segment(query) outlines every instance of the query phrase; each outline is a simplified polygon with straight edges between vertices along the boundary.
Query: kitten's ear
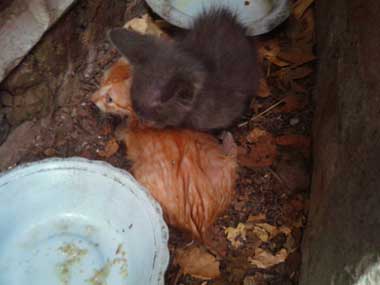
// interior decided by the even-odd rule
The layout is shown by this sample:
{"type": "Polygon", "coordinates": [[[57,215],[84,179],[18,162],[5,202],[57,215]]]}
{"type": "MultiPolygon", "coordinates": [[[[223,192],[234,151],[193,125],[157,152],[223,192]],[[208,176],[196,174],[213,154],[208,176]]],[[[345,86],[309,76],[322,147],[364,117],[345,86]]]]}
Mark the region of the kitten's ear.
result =
{"type": "Polygon", "coordinates": [[[116,28],[108,31],[108,38],[112,45],[124,56],[134,65],[139,64],[143,64],[149,60],[155,53],[159,47],[159,43],[156,39],[151,36],[142,35],[142,34],[122,28],[116,28]]]}

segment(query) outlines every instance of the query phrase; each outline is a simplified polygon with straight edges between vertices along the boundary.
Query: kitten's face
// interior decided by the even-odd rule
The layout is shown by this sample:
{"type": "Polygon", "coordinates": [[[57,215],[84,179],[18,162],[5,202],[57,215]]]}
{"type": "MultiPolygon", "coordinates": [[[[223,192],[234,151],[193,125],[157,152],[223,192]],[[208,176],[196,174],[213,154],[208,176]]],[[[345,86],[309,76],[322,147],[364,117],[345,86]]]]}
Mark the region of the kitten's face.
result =
{"type": "Polygon", "coordinates": [[[109,37],[114,46],[130,61],[133,66],[133,82],[131,88],[131,96],[133,108],[140,120],[147,125],[160,128],[168,126],[179,126],[193,109],[200,89],[204,81],[205,73],[203,66],[196,60],[173,43],[152,37],[140,35],[140,34],[122,29],[114,29],[109,33],[109,37]]]}
{"type": "Polygon", "coordinates": [[[91,97],[91,101],[103,112],[120,116],[128,116],[133,115],[132,105],[130,97],[131,80],[131,75],[130,66],[128,62],[124,59],[120,59],[108,70],[105,73],[102,80],[100,89],[95,92],[91,97]]]}
{"type": "Polygon", "coordinates": [[[126,81],[115,83],[103,86],[97,91],[92,95],[91,100],[101,111],[105,113],[112,114],[120,116],[126,116],[130,115],[132,111],[130,102],[125,94],[128,94],[130,87],[129,88],[130,83],[126,81]]]}

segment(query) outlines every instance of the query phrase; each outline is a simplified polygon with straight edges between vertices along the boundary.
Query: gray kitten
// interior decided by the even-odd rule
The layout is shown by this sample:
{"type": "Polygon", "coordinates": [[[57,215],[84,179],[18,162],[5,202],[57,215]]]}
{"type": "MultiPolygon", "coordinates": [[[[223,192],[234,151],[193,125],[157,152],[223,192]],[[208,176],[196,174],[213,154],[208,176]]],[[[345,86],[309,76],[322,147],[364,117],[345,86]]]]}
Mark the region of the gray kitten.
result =
{"type": "Polygon", "coordinates": [[[109,38],[112,43],[132,64],[134,68],[134,77],[131,89],[132,104],[139,118],[152,126],[159,127],[185,127],[205,131],[222,129],[229,127],[237,121],[246,110],[257,90],[260,73],[256,57],[257,53],[255,48],[248,40],[245,35],[245,29],[237,20],[236,16],[227,10],[221,8],[202,13],[194,22],[193,28],[181,42],[171,42],[119,28],[110,31],[109,38]]]}

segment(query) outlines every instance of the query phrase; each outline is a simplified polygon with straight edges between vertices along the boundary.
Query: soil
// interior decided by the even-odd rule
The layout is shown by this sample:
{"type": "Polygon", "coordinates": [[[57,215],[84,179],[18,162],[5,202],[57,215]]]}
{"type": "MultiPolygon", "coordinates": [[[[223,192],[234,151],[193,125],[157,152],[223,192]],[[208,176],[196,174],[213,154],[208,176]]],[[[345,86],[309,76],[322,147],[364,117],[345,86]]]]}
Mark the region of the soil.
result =
{"type": "MultiPolygon", "coordinates": [[[[310,147],[297,147],[277,144],[275,156],[264,166],[240,167],[236,196],[226,214],[219,218],[214,231],[218,238],[227,245],[226,255],[220,258],[221,277],[214,280],[204,281],[180,274],[178,266],[171,262],[166,275],[167,284],[246,284],[282,284],[298,284],[301,256],[300,247],[303,229],[306,219],[310,172],[310,147]],[[291,228],[295,251],[290,254],[284,262],[266,269],[260,269],[248,262],[248,258],[254,256],[256,240],[255,235],[248,235],[240,247],[234,248],[226,238],[225,227],[235,227],[240,223],[246,223],[249,217],[264,213],[266,223],[276,226],[286,226],[291,228]]],[[[108,142],[113,139],[113,131],[120,120],[100,113],[89,100],[89,96],[94,92],[104,71],[119,56],[104,40],[96,44],[96,57],[93,64],[91,76],[87,76],[83,67],[75,76],[80,78],[74,95],[41,119],[25,121],[21,124],[32,122],[38,130],[31,134],[26,132],[24,139],[32,144],[25,152],[9,146],[9,151],[17,152],[17,160],[12,162],[18,164],[50,157],[64,157],[79,156],[97,160],[104,160],[115,166],[128,170],[131,166],[125,157],[125,150],[122,145],[117,152],[109,156],[103,152],[108,142]]],[[[310,135],[312,114],[311,93],[313,86],[313,76],[308,76],[297,81],[306,89],[299,96],[308,99],[302,107],[289,112],[272,111],[245,125],[231,129],[233,136],[242,149],[250,149],[256,146],[246,140],[248,135],[255,127],[265,130],[274,137],[291,134],[306,137],[310,135]]],[[[269,107],[287,95],[296,93],[290,86],[279,86],[276,78],[268,77],[268,82],[271,92],[269,97],[255,99],[252,110],[239,123],[245,123],[251,118],[269,107]]],[[[294,23],[287,21],[284,25],[258,40],[276,39],[283,42],[289,41],[289,31],[294,30],[294,23]]],[[[284,247],[287,239],[282,233],[265,243],[261,247],[273,253],[284,247]]],[[[176,247],[183,245],[189,241],[182,234],[172,229],[169,245],[172,257],[176,247]]],[[[269,62],[263,61],[263,70],[268,70],[269,62]]],[[[272,74],[279,68],[271,64],[272,74]]],[[[0,124],[7,124],[0,115],[0,124]]],[[[49,81],[49,74],[45,80],[49,81]]],[[[312,64],[307,65],[313,69],[312,64]]],[[[13,132],[18,128],[13,127],[13,132]]]]}

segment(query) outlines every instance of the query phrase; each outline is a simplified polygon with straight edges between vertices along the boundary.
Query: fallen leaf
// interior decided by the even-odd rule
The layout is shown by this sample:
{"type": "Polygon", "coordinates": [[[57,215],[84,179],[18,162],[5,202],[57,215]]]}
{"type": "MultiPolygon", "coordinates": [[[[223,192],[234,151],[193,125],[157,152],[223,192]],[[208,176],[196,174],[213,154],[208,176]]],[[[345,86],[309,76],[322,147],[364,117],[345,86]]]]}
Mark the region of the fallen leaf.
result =
{"type": "Polygon", "coordinates": [[[257,215],[249,216],[247,222],[252,223],[253,223],[265,220],[266,219],[266,215],[261,213],[260,213],[257,215]]]}
{"type": "Polygon", "coordinates": [[[299,19],[303,16],[305,12],[310,6],[314,1],[315,0],[299,0],[294,4],[293,9],[293,14],[295,17],[295,18],[299,19]]]}
{"type": "Polygon", "coordinates": [[[292,95],[294,94],[286,96],[283,100],[282,102],[283,103],[272,111],[276,112],[289,113],[296,111],[302,110],[307,105],[307,101],[304,96],[292,95]]]}
{"type": "Polygon", "coordinates": [[[277,57],[278,53],[280,52],[280,48],[279,43],[277,40],[271,40],[267,41],[261,41],[257,43],[259,58],[262,62],[264,58],[273,64],[280,67],[285,67],[290,65],[289,63],[282,60],[277,57]]]}
{"type": "Polygon", "coordinates": [[[252,145],[251,149],[244,152],[239,151],[238,156],[238,161],[241,166],[246,167],[267,167],[272,165],[277,155],[277,148],[272,135],[267,132],[266,133],[256,138],[257,140],[254,145],[252,145]]]}
{"type": "Polygon", "coordinates": [[[271,238],[278,234],[279,231],[278,228],[267,223],[259,223],[254,226],[259,227],[267,232],[269,237],[271,238]]]}
{"type": "Polygon", "coordinates": [[[266,136],[271,136],[271,134],[264,130],[259,128],[255,128],[250,131],[250,132],[247,136],[247,141],[251,143],[257,143],[261,137],[266,136]]]}
{"type": "Polygon", "coordinates": [[[115,139],[110,139],[112,140],[108,141],[105,147],[105,149],[98,152],[98,155],[102,157],[106,157],[106,158],[110,157],[116,153],[119,149],[119,145],[115,139]]]}
{"type": "Polygon", "coordinates": [[[291,84],[291,81],[304,78],[310,75],[313,71],[313,69],[306,66],[300,66],[302,67],[294,68],[283,68],[273,74],[276,78],[282,82],[287,86],[291,84]]]}
{"type": "Polygon", "coordinates": [[[219,263],[214,256],[207,252],[204,247],[195,246],[191,246],[183,249],[177,249],[175,253],[175,261],[181,268],[184,274],[188,274],[196,278],[207,280],[216,278],[220,276],[219,263]]]}
{"type": "Polygon", "coordinates": [[[242,223],[239,223],[236,228],[232,227],[227,227],[225,230],[225,234],[227,235],[227,239],[231,242],[231,245],[235,248],[237,248],[241,246],[242,244],[241,240],[246,240],[246,225],[242,223]]]}
{"type": "Polygon", "coordinates": [[[248,261],[252,264],[258,267],[263,269],[268,268],[285,261],[288,255],[287,249],[283,248],[278,252],[274,255],[261,248],[257,248],[255,251],[255,255],[252,257],[248,258],[248,261]]]}
{"type": "Polygon", "coordinates": [[[315,60],[316,56],[312,54],[307,51],[304,51],[300,49],[296,48],[282,50],[278,53],[278,57],[288,62],[290,62],[296,65],[301,65],[315,60]]]}
{"type": "Polygon", "coordinates": [[[270,240],[276,236],[280,233],[284,233],[287,237],[291,233],[291,229],[285,226],[277,227],[274,226],[267,223],[255,223],[257,224],[247,226],[250,230],[251,228],[253,232],[261,241],[266,242],[270,240]]]}
{"type": "Polygon", "coordinates": [[[266,80],[263,78],[261,79],[260,79],[258,92],[257,95],[258,97],[265,98],[271,95],[271,92],[268,85],[266,80]]]}
{"type": "Polygon", "coordinates": [[[273,64],[278,66],[281,67],[285,67],[290,65],[291,64],[287,62],[282,60],[277,57],[273,56],[268,56],[270,55],[266,56],[266,59],[273,64]]]}
{"type": "Polygon", "coordinates": [[[145,14],[140,17],[133,18],[124,25],[124,28],[132,30],[145,35],[151,35],[159,37],[168,37],[159,27],[152,19],[148,14],[145,14]]]}
{"type": "Polygon", "coordinates": [[[305,136],[301,135],[296,135],[290,134],[292,135],[285,135],[276,137],[276,144],[283,146],[286,146],[298,148],[310,148],[311,144],[311,140],[310,137],[305,136]]]}
{"type": "Polygon", "coordinates": [[[253,229],[254,234],[258,237],[261,241],[266,242],[269,240],[269,236],[268,232],[264,229],[260,227],[255,225],[253,229]]]}

